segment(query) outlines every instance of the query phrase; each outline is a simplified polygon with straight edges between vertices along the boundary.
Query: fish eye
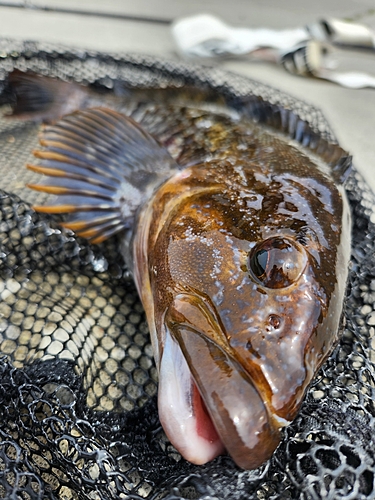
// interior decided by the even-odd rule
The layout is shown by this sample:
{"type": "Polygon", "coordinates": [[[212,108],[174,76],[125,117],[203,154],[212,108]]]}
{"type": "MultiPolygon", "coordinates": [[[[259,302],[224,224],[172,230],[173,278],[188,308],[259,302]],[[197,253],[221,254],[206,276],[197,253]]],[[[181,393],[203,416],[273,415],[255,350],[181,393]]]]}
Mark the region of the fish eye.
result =
{"type": "Polygon", "coordinates": [[[248,269],[255,279],[267,288],[276,289],[288,287],[297,281],[306,267],[307,259],[306,253],[304,249],[300,244],[285,237],[272,237],[256,245],[249,254],[248,269]]]}

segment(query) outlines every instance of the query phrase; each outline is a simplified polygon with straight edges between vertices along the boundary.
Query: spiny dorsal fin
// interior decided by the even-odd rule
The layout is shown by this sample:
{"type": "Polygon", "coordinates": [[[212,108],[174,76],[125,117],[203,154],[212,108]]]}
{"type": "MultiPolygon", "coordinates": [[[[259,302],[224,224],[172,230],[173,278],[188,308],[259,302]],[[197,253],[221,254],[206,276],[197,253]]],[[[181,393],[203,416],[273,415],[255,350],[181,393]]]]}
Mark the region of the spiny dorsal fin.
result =
{"type": "Polygon", "coordinates": [[[39,142],[45,149],[35,151],[34,155],[41,160],[41,165],[28,165],[29,169],[47,176],[43,183],[28,185],[33,189],[56,195],[55,203],[47,206],[39,206],[33,207],[40,212],[69,214],[67,221],[61,225],[73,230],[80,236],[87,238],[94,243],[99,243],[122,229],[131,227],[137,209],[150,197],[156,186],[165,180],[179,168],[168,152],[164,149],[147,133],[131,119],[118,112],[104,108],[93,108],[74,113],[65,117],[55,125],[45,127],[39,142]]]}
{"type": "Polygon", "coordinates": [[[326,139],[318,132],[314,130],[309,123],[301,118],[293,111],[285,108],[280,105],[271,103],[258,96],[236,98],[231,104],[245,116],[249,116],[257,122],[264,124],[284,133],[301,144],[323,159],[331,168],[332,177],[337,184],[343,184],[349,175],[352,167],[352,157],[343,149],[337,144],[330,142],[326,139]]]}

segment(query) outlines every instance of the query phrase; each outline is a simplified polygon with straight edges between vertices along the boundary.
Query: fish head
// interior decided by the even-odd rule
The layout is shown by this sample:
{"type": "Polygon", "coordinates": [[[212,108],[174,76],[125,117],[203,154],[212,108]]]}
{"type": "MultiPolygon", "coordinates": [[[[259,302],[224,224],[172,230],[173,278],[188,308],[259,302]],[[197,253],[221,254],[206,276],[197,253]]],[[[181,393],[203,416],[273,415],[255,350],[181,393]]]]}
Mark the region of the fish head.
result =
{"type": "MultiPolygon", "coordinates": [[[[185,170],[179,199],[165,217],[155,239],[154,251],[150,259],[152,300],[159,345],[159,413],[163,426],[172,442],[187,460],[197,463],[204,463],[226,449],[238,465],[246,469],[256,468],[272,455],[280,440],[280,429],[289,424],[296,415],[309,383],[336,341],[342,310],[348,255],[341,242],[350,235],[342,227],[346,203],[338,188],[321,177],[319,192],[316,179],[283,177],[276,181],[254,182],[253,173],[240,172],[247,180],[238,184],[221,179],[220,186],[209,184],[210,172],[194,172],[196,191],[187,181],[190,173],[185,170]]],[[[165,205],[165,191],[177,189],[172,181],[162,189],[165,205]]]]}

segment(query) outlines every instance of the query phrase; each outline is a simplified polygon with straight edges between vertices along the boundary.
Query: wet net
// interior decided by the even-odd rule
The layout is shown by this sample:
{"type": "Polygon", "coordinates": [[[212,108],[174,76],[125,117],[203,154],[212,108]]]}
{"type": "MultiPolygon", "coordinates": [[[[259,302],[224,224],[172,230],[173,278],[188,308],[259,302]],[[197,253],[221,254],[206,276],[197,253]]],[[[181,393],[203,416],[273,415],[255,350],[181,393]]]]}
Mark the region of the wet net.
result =
{"type": "MultiPolygon", "coordinates": [[[[284,430],[281,444],[270,460],[256,471],[242,471],[225,455],[204,466],[195,466],[184,461],[167,440],[159,423],[156,404],[157,378],[145,317],[134,286],[117,252],[118,242],[113,240],[97,248],[57,228],[55,221],[33,212],[29,207],[37,195],[24,187],[34,175],[24,169],[37,143],[37,125],[0,118],[0,309],[0,499],[147,499],[151,500],[204,499],[375,499],[374,473],[375,435],[375,231],[373,210],[375,199],[357,171],[351,174],[347,186],[354,221],[352,258],[346,308],[346,327],[340,343],[317,376],[294,423],[284,430]]],[[[217,69],[203,69],[174,62],[164,62],[146,57],[97,54],[56,46],[0,40],[0,99],[5,103],[9,97],[3,92],[6,73],[16,67],[117,91],[124,85],[137,87],[197,85],[216,89],[218,93],[235,97],[252,93],[293,110],[324,136],[334,139],[321,111],[261,84],[217,69]]]]}

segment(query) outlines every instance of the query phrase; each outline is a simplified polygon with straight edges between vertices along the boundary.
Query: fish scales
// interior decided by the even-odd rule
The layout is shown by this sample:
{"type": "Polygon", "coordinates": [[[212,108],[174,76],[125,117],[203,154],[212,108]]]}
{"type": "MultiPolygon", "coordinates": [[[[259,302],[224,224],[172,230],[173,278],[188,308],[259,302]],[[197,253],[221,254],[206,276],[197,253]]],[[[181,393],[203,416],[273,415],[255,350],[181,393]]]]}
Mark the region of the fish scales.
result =
{"type": "Polygon", "coordinates": [[[350,160],[345,151],[314,133],[309,125],[283,109],[246,96],[225,109],[225,101],[206,92],[157,90],[151,91],[127,91],[123,97],[100,96],[80,86],[17,71],[8,80],[15,97],[12,114],[17,118],[53,121],[41,134],[42,149],[35,152],[41,163],[29,165],[30,170],[47,175],[43,183],[30,185],[37,190],[58,196],[51,205],[34,207],[41,212],[67,214],[62,225],[97,244],[120,232],[123,255],[133,276],[147,316],[159,378],[159,415],[167,436],[184,457],[196,464],[206,463],[226,449],[240,467],[247,469],[257,468],[272,455],[280,440],[280,430],[294,420],[310,382],[338,340],[348,269],[350,246],[350,216],[343,185],[350,169],[350,160]]]}

